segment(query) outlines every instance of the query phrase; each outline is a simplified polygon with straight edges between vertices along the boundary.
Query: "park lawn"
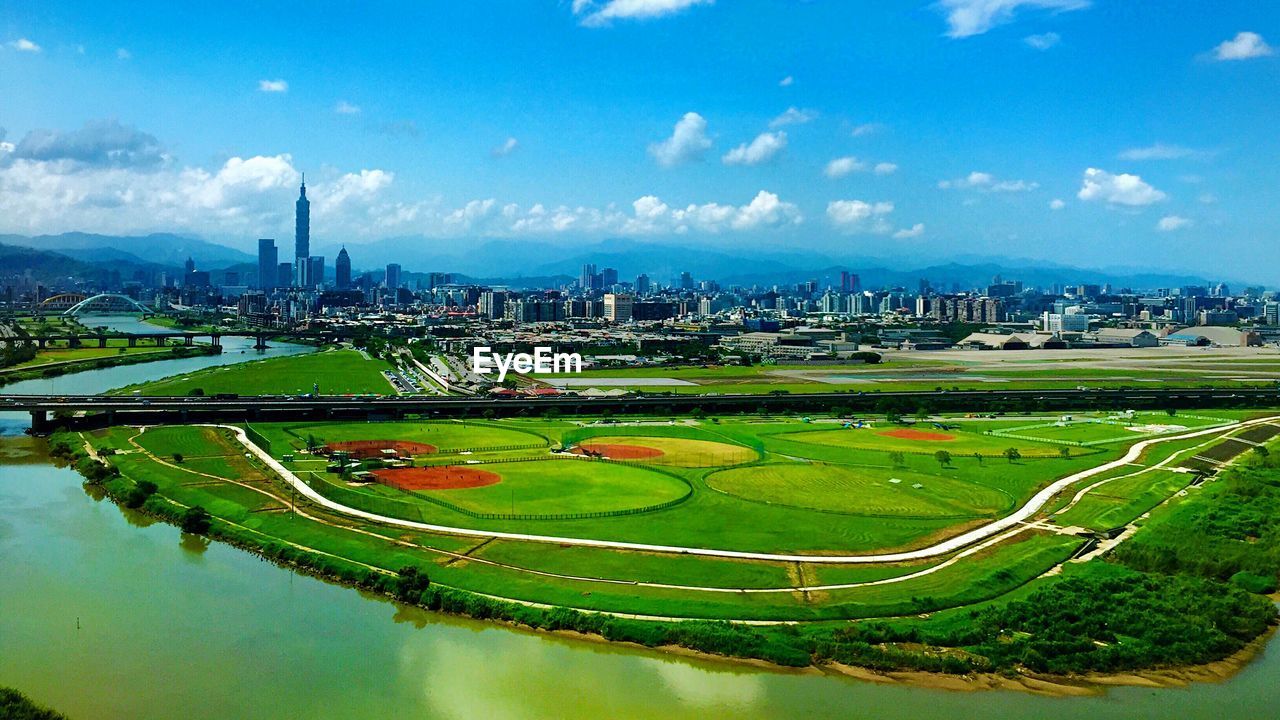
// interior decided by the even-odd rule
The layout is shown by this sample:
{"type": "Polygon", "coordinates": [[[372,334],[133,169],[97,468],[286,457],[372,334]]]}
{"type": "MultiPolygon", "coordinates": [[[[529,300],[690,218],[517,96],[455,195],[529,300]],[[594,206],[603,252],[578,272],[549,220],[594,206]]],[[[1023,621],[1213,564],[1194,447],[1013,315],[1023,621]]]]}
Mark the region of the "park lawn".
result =
{"type": "Polygon", "coordinates": [[[163,426],[147,430],[136,438],[137,444],[155,455],[164,459],[170,459],[176,453],[190,458],[239,454],[239,444],[230,439],[231,435],[230,430],[207,426],[163,426]]]}
{"type": "Polygon", "coordinates": [[[678,478],[644,468],[596,461],[564,459],[489,463],[469,467],[498,474],[503,479],[500,483],[484,487],[426,491],[411,493],[439,499],[473,512],[524,515],[550,515],[625,511],[678,500],[689,492],[689,486],[678,478]]]}
{"type": "Polygon", "coordinates": [[[549,445],[549,440],[536,432],[517,427],[504,427],[497,421],[481,422],[435,421],[369,422],[294,424],[267,423],[253,425],[255,429],[272,440],[272,451],[278,454],[306,447],[306,440],[310,435],[320,444],[366,440],[400,440],[424,443],[436,447],[438,453],[456,450],[476,450],[512,446],[549,445]],[[284,441],[277,447],[277,439],[284,441]]]}
{"type": "Polygon", "coordinates": [[[939,430],[926,423],[919,423],[913,428],[902,428],[883,423],[871,428],[810,429],[771,435],[769,440],[841,448],[874,450],[881,452],[923,453],[932,454],[942,449],[954,456],[981,454],[987,457],[1001,457],[1007,448],[1017,448],[1022,457],[1057,457],[1060,452],[1059,448],[1051,444],[997,437],[958,429],[939,430]],[[938,433],[952,438],[944,440],[914,439],[890,436],[885,433],[915,430],[927,433],[938,433]]]}
{"type": "Polygon", "coordinates": [[[677,437],[660,437],[641,435],[618,434],[585,437],[576,441],[579,446],[606,445],[625,445],[656,449],[662,452],[661,456],[633,460],[629,462],[692,468],[697,467],[716,467],[739,464],[756,460],[758,455],[750,448],[727,443],[677,437]]]}
{"type": "Polygon", "coordinates": [[[494,540],[486,544],[472,556],[504,564],[543,572],[604,579],[710,587],[743,588],[784,587],[791,583],[787,565],[780,563],[660,553],[625,551],[596,548],[503,540],[494,540]]]}
{"type": "Polygon", "coordinates": [[[1081,422],[1070,422],[1061,425],[1051,424],[1040,426],[1024,426],[994,431],[992,434],[999,437],[1016,436],[1030,437],[1044,440],[1077,443],[1136,441],[1151,437],[1153,433],[1148,433],[1127,429],[1125,425],[1087,421],[1081,422]]]}
{"type": "Polygon", "coordinates": [[[897,517],[975,517],[991,515],[1008,508],[1013,500],[1008,494],[992,488],[939,474],[926,474],[891,468],[863,467],[817,463],[771,463],[715,472],[704,479],[709,487],[747,500],[858,515],[897,517]]]}
{"type": "Polygon", "coordinates": [[[317,385],[322,395],[391,394],[394,390],[382,373],[391,367],[379,358],[368,358],[358,351],[345,349],[267,359],[206,369],[144,384],[137,388],[142,395],[162,396],[166,395],[183,396],[200,390],[206,395],[229,393],[244,395],[298,395],[312,393],[317,385]]]}

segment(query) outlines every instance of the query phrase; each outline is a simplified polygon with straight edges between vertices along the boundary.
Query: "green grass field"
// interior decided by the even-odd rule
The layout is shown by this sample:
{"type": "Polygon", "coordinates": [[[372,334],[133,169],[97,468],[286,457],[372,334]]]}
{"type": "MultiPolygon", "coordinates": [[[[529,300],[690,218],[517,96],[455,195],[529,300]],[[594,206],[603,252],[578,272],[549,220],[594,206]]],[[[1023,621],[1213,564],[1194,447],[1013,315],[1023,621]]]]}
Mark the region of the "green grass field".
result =
{"type": "Polygon", "coordinates": [[[772,463],[724,470],[709,475],[705,480],[711,488],[739,497],[766,503],[796,506],[829,512],[890,517],[973,517],[991,515],[1010,506],[1014,498],[999,490],[963,480],[947,477],[945,473],[927,474],[894,469],[834,465],[822,463],[772,463]]]}
{"type": "Polygon", "coordinates": [[[620,445],[654,449],[662,452],[660,456],[634,460],[641,463],[693,468],[735,465],[756,460],[757,454],[749,448],[722,442],[673,437],[656,437],[633,435],[602,435],[585,438],[577,443],[588,447],[603,445],[620,445]]]}
{"type": "Polygon", "coordinates": [[[885,452],[934,453],[942,449],[956,457],[978,453],[988,457],[1001,457],[1007,448],[1017,448],[1023,457],[1050,457],[1059,455],[1059,449],[1050,445],[996,437],[962,429],[939,430],[925,423],[919,423],[915,428],[901,428],[888,424],[882,424],[872,428],[863,428],[809,429],[774,435],[773,439],[796,443],[885,452]],[[949,439],[914,439],[894,436],[913,432],[936,433],[949,439]]]}
{"type": "Polygon", "coordinates": [[[199,389],[205,394],[232,393],[243,395],[294,395],[312,393],[317,385],[321,395],[393,394],[394,390],[382,373],[390,367],[384,360],[367,357],[355,350],[331,350],[317,353],[268,359],[207,369],[149,383],[135,388],[145,395],[187,395],[199,389]]]}
{"type": "Polygon", "coordinates": [[[416,494],[435,497],[476,513],[528,515],[548,515],[615,512],[656,505],[676,500],[688,493],[688,486],[677,478],[640,467],[586,460],[557,459],[536,461],[516,461],[477,465],[473,468],[500,475],[499,484],[475,488],[421,491],[416,494]]]}
{"type": "MultiPolygon", "coordinates": [[[[264,424],[253,429],[268,439],[276,458],[305,446],[309,434],[318,440],[405,439],[448,448],[476,448],[470,456],[423,455],[422,462],[470,467],[499,474],[501,482],[481,488],[404,492],[379,484],[356,486],[323,472],[324,461],[298,458],[293,465],[317,476],[341,498],[425,522],[485,530],[744,551],[865,554],[925,546],[1001,516],[1052,480],[1106,461],[1123,452],[1125,442],[1061,458],[1054,443],[1019,442],[1025,459],[975,458],[971,453],[1007,447],[1010,441],[981,433],[996,423],[1032,424],[1027,417],[967,423],[954,441],[913,441],[787,419],[723,418],[718,422],[585,424],[575,420],[264,424]],[[555,456],[551,449],[563,441],[650,446],[663,450],[667,464],[617,463],[555,456]],[[565,518],[547,516],[632,510],[677,499],[689,498],[663,510],[608,517],[565,518]],[[944,466],[932,456],[937,447],[948,447],[955,459],[944,466]],[[473,514],[522,517],[478,518],[428,500],[429,496],[473,514]]],[[[418,532],[365,522],[301,503],[312,520],[287,512],[292,494],[222,429],[176,426],[149,429],[137,436],[137,443],[166,463],[178,452],[185,457],[176,467],[155,462],[129,444],[137,429],[117,428],[87,434],[94,446],[123,450],[109,459],[124,473],[123,483],[150,479],[174,502],[201,505],[246,533],[393,570],[410,563],[427,568],[433,582],[525,601],[615,612],[710,618],[823,620],[896,616],[981,603],[1014,591],[1072,555],[1082,538],[1031,529],[972,556],[880,565],[766,562],[418,532]],[[848,583],[854,587],[804,592],[714,592],[848,583]],[[218,483],[210,475],[248,484],[218,483]]],[[[1154,445],[1137,464],[1099,477],[1117,477],[1052,522],[1106,530],[1131,521],[1186,485],[1189,476],[1147,466],[1193,455],[1209,438],[1154,445]]]]}

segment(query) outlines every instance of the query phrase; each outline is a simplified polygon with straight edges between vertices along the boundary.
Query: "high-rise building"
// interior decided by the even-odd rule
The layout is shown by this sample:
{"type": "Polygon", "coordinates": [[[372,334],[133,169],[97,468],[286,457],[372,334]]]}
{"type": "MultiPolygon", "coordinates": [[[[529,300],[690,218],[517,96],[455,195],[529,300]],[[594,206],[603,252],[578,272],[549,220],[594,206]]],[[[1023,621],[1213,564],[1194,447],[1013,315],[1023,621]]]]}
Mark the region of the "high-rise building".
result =
{"type": "Polygon", "coordinates": [[[309,201],[306,196],[305,175],[303,175],[303,180],[300,187],[300,194],[295,204],[295,258],[310,258],[309,233],[310,228],[309,221],[309,201]]]}
{"type": "Polygon", "coordinates": [[[343,246],[336,258],[335,265],[335,280],[336,288],[340,290],[346,290],[351,288],[351,263],[348,252],[343,246]]]}
{"type": "Polygon", "coordinates": [[[631,295],[625,294],[606,293],[604,296],[604,314],[606,319],[615,322],[627,322],[632,319],[633,299],[631,295]]]}
{"type": "Polygon", "coordinates": [[[307,271],[305,275],[306,286],[313,287],[323,284],[324,280],[324,256],[309,256],[306,260],[307,271]]]}
{"type": "Polygon", "coordinates": [[[580,289],[585,291],[594,290],[596,278],[596,266],[593,264],[584,264],[580,275],[579,284],[580,289]]]}
{"type": "Polygon", "coordinates": [[[642,297],[649,296],[651,289],[651,282],[649,276],[646,274],[642,274],[636,277],[634,288],[637,296],[642,297]]]}
{"type": "Polygon", "coordinates": [[[283,262],[277,264],[277,271],[275,287],[280,288],[287,288],[293,286],[295,269],[293,263],[283,262]]]}
{"type": "Polygon", "coordinates": [[[401,264],[392,263],[387,265],[385,270],[384,285],[388,288],[395,289],[401,287],[401,264]]]}
{"type": "Polygon", "coordinates": [[[258,288],[265,290],[273,289],[277,284],[278,249],[275,244],[275,240],[270,238],[263,238],[258,240],[258,288]]]}
{"type": "Polygon", "coordinates": [[[193,258],[189,257],[184,264],[184,274],[189,275],[196,271],[196,265],[193,258]]]}
{"type": "Polygon", "coordinates": [[[605,268],[601,270],[600,277],[600,286],[603,288],[609,288],[618,283],[618,273],[616,269],[612,268],[605,268]]]}
{"type": "Polygon", "coordinates": [[[685,271],[680,273],[678,280],[678,285],[680,289],[694,289],[694,280],[689,272],[685,271]]]}
{"type": "Polygon", "coordinates": [[[295,243],[294,266],[294,278],[291,284],[300,287],[313,285],[319,281],[309,276],[310,265],[309,260],[310,255],[309,232],[309,201],[306,197],[305,178],[305,173],[300,188],[300,194],[295,204],[295,243]]]}

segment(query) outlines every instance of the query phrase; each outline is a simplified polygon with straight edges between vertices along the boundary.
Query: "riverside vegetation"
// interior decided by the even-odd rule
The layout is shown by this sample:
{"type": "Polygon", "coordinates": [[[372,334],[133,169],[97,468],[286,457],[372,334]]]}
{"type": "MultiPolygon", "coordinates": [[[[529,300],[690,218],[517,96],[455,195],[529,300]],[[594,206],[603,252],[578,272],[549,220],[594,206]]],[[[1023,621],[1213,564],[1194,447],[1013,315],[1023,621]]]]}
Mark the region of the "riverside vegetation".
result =
{"type": "Polygon", "coordinates": [[[541,630],[580,632],[651,647],[677,646],[711,654],[760,660],[796,667],[836,662],[881,670],[918,670],[947,673],[983,672],[1067,674],[1126,671],[1201,664],[1229,657],[1266,631],[1276,618],[1275,606],[1263,593],[1274,591],[1279,568],[1276,539],[1280,531],[1280,469],[1264,448],[1200,491],[1157,512],[1153,519],[1108,559],[1064,566],[1060,575],[1021,582],[1000,596],[954,607],[928,597],[911,597],[912,614],[853,621],[818,621],[796,624],[752,625],[716,620],[657,621],[632,619],[611,614],[498,599],[431,580],[438,566],[420,561],[405,563],[401,554],[390,551],[358,554],[359,559],[311,549],[304,532],[268,534],[221,517],[219,509],[173,501],[154,481],[120,472],[108,450],[102,462],[89,457],[79,434],[59,433],[51,441],[52,454],[74,464],[87,481],[101,486],[113,499],[191,531],[230,543],[278,563],[433,610],[518,624],[541,630]]]}

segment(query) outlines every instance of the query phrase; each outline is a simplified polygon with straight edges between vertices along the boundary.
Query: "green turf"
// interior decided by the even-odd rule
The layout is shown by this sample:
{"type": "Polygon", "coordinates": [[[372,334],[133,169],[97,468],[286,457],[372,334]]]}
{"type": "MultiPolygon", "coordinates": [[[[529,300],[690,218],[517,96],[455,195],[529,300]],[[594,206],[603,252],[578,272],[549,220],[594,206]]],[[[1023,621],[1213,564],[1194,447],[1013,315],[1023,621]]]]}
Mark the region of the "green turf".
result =
{"type": "Polygon", "coordinates": [[[317,353],[274,358],[206,369],[144,384],[135,388],[145,395],[188,395],[198,390],[205,394],[232,393],[243,395],[295,395],[312,393],[317,386],[322,395],[372,394],[394,394],[393,388],[382,373],[390,367],[384,360],[365,356],[356,350],[332,350],[317,353]]]}
{"type": "Polygon", "coordinates": [[[936,474],[925,474],[890,468],[858,467],[820,463],[774,463],[722,470],[707,477],[706,482],[712,488],[735,496],[766,503],[795,506],[831,512],[888,517],[972,517],[992,515],[1011,506],[1014,498],[998,490],[947,476],[944,470],[936,474]]]}

